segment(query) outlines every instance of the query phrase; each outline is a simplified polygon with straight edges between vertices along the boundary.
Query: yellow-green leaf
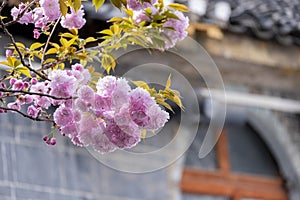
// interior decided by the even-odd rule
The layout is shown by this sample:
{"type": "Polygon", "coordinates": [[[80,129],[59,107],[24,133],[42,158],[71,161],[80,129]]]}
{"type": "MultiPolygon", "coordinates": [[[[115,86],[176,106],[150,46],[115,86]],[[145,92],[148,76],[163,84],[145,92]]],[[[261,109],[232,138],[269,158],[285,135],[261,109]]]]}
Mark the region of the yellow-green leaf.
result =
{"type": "Polygon", "coordinates": [[[168,7],[170,8],[184,12],[189,12],[189,8],[186,6],[182,4],[174,3],[173,4],[169,4],[168,7]]]}
{"type": "Polygon", "coordinates": [[[109,73],[111,69],[114,69],[116,65],[116,62],[113,56],[108,54],[103,54],[102,57],[101,62],[104,69],[106,69],[107,73],[109,73]]]}
{"type": "Polygon", "coordinates": [[[43,44],[45,43],[41,43],[38,42],[34,43],[30,46],[30,49],[31,51],[39,48],[45,45],[43,44]]]}
{"type": "Polygon", "coordinates": [[[122,0],[110,0],[111,2],[116,8],[121,9],[122,5],[122,0]]]}
{"type": "Polygon", "coordinates": [[[62,45],[62,46],[66,48],[69,47],[68,42],[65,38],[60,38],[60,42],[62,45]]]}
{"type": "Polygon", "coordinates": [[[32,78],[31,77],[29,69],[23,66],[19,66],[15,68],[16,71],[23,74],[27,77],[28,77],[32,78]]]}
{"type": "Polygon", "coordinates": [[[141,134],[141,138],[144,139],[145,139],[147,134],[147,130],[143,129],[145,130],[142,130],[141,134]]]}
{"type": "Polygon", "coordinates": [[[69,29],[70,32],[74,35],[78,35],[78,30],[76,29],[69,29]]]}
{"type": "Polygon", "coordinates": [[[161,105],[168,109],[169,110],[174,113],[174,112],[171,106],[163,100],[157,100],[156,98],[156,102],[161,105]]]}
{"type": "Polygon", "coordinates": [[[122,21],[122,18],[118,17],[114,17],[110,19],[109,22],[115,22],[122,21]]]}
{"type": "Polygon", "coordinates": [[[141,88],[148,90],[146,91],[150,90],[150,89],[147,83],[143,81],[132,81],[132,83],[133,83],[137,86],[141,88]]]}
{"type": "Polygon", "coordinates": [[[120,33],[120,29],[118,25],[116,24],[114,24],[110,26],[110,30],[111,30],[113,34],[119,34],[120,33]]]}
{"type": "Polygon", "coordinates": [[[99,32],[102,34],[104,34],[112,36],[113,34],[113,33],[110,29],[106,29],[99,32]]]}
{"type": "Polygon", "coordinates": [[[92,5],[95,6],[96,10],[96,11],[102,6],[105,1],[106,0],[92,0],[92,5]]]}
{"type": "Polygon", "coordinates": [[[171,74],[170,74],[166,83],[165,90],[169,89],[171,85],[171,74]]]}
{"type": "Polygon", "coordinates": [[[86,39],[85,40],[86,43],[93,42],[97,41],[97,39],[93,37],[89,37],[86,39]]]}
{"type": "Polygon", "coordinates": [[[124,9],[124,10],[127,14],[128,16],[133,17],[133,11],[128,9],[124,9]]]}
{"type": "Polygon", "coordinates": [[[73,0],[73,4],[72,4],[75,11],[77,14],[78,9],[79,10],[81,6],[81,0],[73,0]]]}
{"type": "Polygon", "coordinates": [[[56,54],[58,51],[59,50],[55,48],[51,48],[48,50],[47,51],[45,54],[47,55],[52,54],[56,54]]]}
{"type": "Polygon", "coordinates": [[[50,42],[51,45],[58,50],[60,47],[57,43],[52,43],[50,42]]]}
{"type": "Polygon", "coordinates": [[[24,49],[26,48],[24,44],[19,42],[16,42],[16,46],[20,47],[24,49]]]}
{"type": "Polygon", "coordinates": [[[75,34],[73,34],[66,32],[68,33],[63,33],[58,36],[69,38],[72,38],[77,37],[77,38],[79,37],[75,34]]]}
{"type": "Polygon", "coordinates": [[[60,10],[63,16],[67,16],[66,15],[68,11],[68,7],[65,0],[59,0],[60,10]]]}
{"type": "Polygon", "coordinates": [[[53,58],[49,58],[45,60],[43,64],[54,62],[57,60],[53,58]]]}

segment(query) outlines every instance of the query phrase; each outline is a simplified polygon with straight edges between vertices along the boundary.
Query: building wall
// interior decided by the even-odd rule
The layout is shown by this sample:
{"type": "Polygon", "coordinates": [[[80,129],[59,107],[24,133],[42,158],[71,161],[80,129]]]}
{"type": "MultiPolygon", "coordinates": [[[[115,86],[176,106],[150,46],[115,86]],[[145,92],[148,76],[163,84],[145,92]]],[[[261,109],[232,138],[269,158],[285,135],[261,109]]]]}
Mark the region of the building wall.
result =
{"type": "Polygon", "coordinates": [[[153,200],[151,199],[162,200],[169,199],[170,195],[170,187],[169,178],[172,167],[167,168],[153,172],[142,174],[135,174],[123,173],[112,169],[102,164],[95,159],[83,148],[73,146],[67,139],[57,135],[58,143],[55,147],[48,146],[42,141],[42,137],[50,132],[50,128],[48,124],[42,123],[36,123],[12,113],[0,115],[0,199],[5,200],[95,200],[153,200]]]}

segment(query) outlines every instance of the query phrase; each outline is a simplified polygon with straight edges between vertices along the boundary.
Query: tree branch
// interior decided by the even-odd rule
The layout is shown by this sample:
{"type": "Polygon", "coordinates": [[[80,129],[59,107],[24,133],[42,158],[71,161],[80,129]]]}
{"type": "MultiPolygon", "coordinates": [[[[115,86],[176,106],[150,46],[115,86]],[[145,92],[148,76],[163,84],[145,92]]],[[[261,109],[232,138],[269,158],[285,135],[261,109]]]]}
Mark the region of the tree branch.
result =
{"type": "Polygon", "coordinates": [[[1,92],[17,93],[19,93],[32,95],[36,95],[43,96],[51,98],[55,100],[68,100],[72,98],[73,97],[65,98],[57,97],[47,94],[34,92],[30,92],[21,90],[13,90],[1,88],[0,89],[1,92]]]}
{"type": "Polygon", "coordinates": [[[15,40],[11,33],[9,32],[5,26],[5,25],[2,18],[0,16],[0,24],[6,35],[8,35],[8,36],[13,44],[13,45],[15,48],[20,58],[20,60],[23,66],[24,66],[30,71],[34,73],[42,78],[46,80],[49,80],[46,76],[37,71],[29,66],[30,65],[26,63],[18,46],[17,45],[15,40]]]}
{"type": "Polygon", "coordinates": [[[4,110],[11,111],[15,112],[23,116],[24,117],[28,118],[35,121],[46,121],[50,122],[55,123],[53,120],[46,118],[41,118],[37,117],[35,118],[28,115],[18,110],[10,108],[4,107],[0,107],[0,109],[4,110]]]}

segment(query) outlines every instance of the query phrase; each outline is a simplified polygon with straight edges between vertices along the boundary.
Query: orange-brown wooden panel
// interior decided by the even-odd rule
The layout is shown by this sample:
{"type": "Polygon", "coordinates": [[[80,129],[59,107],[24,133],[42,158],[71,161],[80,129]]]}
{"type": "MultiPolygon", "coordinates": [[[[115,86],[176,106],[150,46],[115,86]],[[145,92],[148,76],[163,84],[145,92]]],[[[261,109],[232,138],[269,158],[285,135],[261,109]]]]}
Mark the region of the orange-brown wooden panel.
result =
{"type": "Polygon", "coordinates": [[[230,166],[229,151],[227,139],[227,135],[225,131],[226,130],[223,130],[218,140],[216,148],[217,154],[217,159],[220,170],[222,172],[223,172],[225,176],[226,174],[230,173],[230,166]]]}
{"type": "Polygon", "coordinates": [[[181,184],[181,188],[183,192],[193,193],[197,193],[213,195],[228,196],[233,197],[237,193],[243,197],[256,198],[272,200],[287,200],[286,192],[282,186],[282,182],[279,179],[252,177],[244,175],[222,176],[222,173],[214,172],[203,172],[189,169],[185,169],[183,173],[181,184]]]}

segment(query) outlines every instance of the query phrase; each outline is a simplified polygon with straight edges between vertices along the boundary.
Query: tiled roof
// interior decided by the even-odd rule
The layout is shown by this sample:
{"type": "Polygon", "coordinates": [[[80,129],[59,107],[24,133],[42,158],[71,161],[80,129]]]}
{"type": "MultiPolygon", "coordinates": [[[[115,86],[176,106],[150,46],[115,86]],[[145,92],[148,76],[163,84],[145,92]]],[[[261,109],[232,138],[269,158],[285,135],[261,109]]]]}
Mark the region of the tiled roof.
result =
{"type": "Polygon", "coordinates": [[[250,34],[262,39],[273,40],[277,40],[279,43],[287,45],[294,44],[300,45],[300,0],[207,0],[209,1],[201,0],[189,0],[188,4],[192,12],[198,15],[198,21],[215,24],[227,30],[238,33],[245,33],[250,34]]]}

